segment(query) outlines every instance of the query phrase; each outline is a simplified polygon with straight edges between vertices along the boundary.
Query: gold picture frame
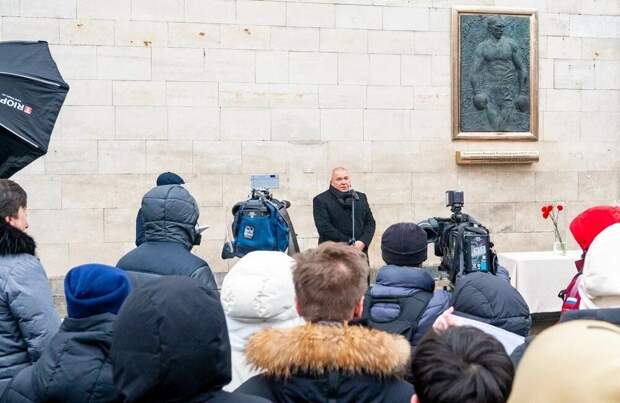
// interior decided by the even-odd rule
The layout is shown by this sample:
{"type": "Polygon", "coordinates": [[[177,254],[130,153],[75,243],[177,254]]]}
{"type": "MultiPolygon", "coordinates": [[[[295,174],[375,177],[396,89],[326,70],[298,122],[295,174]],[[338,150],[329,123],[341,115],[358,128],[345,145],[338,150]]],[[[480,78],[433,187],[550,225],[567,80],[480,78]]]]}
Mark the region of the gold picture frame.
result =
{"type": "Polygon", "coordinates": [[[453,7],[451,28],[452,100],[452,140],[515,140],[538,141],[538,36],[537,15],[535,9],[497,8],[486,7],[453,7]],[[504,32],[508,24],[514,33],[525,32],[529,33],[529,46],[524,46],[504,32]],[[527,18],[529,29],[524,29],[525,21],[515,17],[527,18]],[[512,49],[509,58],[505,51],[496,49],[512,49]],[[527,59],[522,54],[522,49],[528,49],[527,59]],[[515,72],[509,72],[511,63],[515,72]],[[466,47],[467,53],[464,57],[462,52],[466,47]],[[488,90],[481,89],[484,84],[488,90]],[[464,65],[467,71],[461,71],[464,65]],[[485,34],[487,39],[480,39],[485,34]],[[512,83],[506,84],[511,79],[512,83]]]}

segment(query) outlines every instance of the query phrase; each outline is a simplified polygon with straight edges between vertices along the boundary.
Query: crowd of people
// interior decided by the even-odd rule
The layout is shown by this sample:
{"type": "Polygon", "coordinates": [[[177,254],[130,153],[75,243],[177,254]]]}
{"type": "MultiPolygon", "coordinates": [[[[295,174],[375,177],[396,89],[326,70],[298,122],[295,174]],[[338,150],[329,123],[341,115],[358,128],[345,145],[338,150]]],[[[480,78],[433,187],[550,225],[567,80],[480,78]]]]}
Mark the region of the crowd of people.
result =
{"type": "MultiPolygon", "coordinates": [[[[380,243],[385,266],[379,269],[375,285],[368,286],[369,265],[366,253],[375,225],[369,207],[360,217],[359,230],[346,234],[329,227],[331,210],[348,207],[331,189],[314,202],[323,226],[344,242],[325,241],[292,257],[276,251],[254,251],[241,258],[227,274],[219,290],[207,263],[190,252],[200,241],[198,205],[179,178],[168,175],[144,196],[138,217],[137,246],[113,266],[89,263],[70,269],[63,282],[68,316],[61,321],[55,309],[46,273],[36,255],[36,243],[27,233],[27,195],[15,181],[0,179],[0,402],[30,403],[39,402],[410,402],[428,403],[573,402],[620,402],[620,207],[602,206],[584,211],[570,227],[583,252],[574,285],[581,300],[563,314],[560,323],[532,337],[529,306],[511,284],[507,272],[500,269],[497,274],[476,272],[460,276],[452,291],[439,289],[423,265],[427,258],[426,232],[413,223],[396,223],[385,230],[380,243]]],[[[350,192],[349,203],[367,203],[365,195],[350,192]]],[[[347,172],[334,171],[341,182],[347,172]]]]}

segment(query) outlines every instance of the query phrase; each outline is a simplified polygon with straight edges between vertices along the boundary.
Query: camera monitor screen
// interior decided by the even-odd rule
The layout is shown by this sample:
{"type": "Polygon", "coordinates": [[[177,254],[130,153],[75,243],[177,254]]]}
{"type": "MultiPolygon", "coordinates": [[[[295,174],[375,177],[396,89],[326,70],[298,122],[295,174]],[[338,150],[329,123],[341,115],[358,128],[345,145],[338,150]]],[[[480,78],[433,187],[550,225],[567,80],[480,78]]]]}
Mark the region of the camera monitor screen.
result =
{"type": "Polygon", "coordinates": [[[475,235],[473,236],[468,236],[466,243],[469,247],[466,251],[467,256],[466,257],[471,266],[470,271],[479,271],[486,272],[489,270],[488,251],[488,240],[487,236],[475,235]]]}
{"type": "Polygon", "coordinates": [[[279,174],[266,174],[264,175],[251,175],[251,189],[275,189],[279,188],[279,174]]]}

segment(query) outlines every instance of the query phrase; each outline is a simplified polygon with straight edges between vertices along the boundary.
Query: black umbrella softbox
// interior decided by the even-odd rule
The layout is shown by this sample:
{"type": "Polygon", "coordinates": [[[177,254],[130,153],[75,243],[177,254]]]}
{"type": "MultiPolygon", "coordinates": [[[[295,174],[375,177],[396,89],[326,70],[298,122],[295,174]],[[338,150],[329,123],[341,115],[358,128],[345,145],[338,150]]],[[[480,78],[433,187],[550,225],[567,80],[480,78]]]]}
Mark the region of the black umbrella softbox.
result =
{"type": "Polygon", "coordinates": [[[69,89],[68,84],[63,80],[49,51],[47,42],[25,42],[0,42],[0,178],[7,178],[47,152],[50,139],[58,114],[69,89]]]}

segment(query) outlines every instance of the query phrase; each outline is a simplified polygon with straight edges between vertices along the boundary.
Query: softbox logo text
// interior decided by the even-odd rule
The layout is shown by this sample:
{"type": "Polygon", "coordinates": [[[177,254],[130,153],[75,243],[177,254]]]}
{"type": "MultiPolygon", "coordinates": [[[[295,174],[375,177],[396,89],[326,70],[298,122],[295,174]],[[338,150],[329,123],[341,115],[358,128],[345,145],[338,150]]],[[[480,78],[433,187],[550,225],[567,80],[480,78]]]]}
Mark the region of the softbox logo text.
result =
{"type": "Polygon", "coordinates": [[[0,104],[4,105],[8,107],[16,109],[25,113],[29,115],[32,113],[32,107],[24,104],[19,100],[8,95],[4,94],[3,93],[0,99],[0,104]]]}

